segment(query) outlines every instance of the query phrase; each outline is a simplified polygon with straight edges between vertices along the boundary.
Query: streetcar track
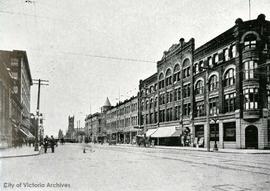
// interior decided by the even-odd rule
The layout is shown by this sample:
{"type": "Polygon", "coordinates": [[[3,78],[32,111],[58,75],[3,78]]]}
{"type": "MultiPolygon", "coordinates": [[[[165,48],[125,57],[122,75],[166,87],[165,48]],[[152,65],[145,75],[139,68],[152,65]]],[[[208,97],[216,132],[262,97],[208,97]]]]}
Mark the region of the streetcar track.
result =
{"type": "MultiPolygon", "coordinates": [[[[270,176],[270,173],[254,171],[245,169],[239,168],[230,167],[229,165],[230,165],[234,166],[232,164],[227,164],[223,166],[218,164],[214,164],[203,162],[196,162],[189,159],[182,159],[169,157],[154,155],[156,153],[145,152],[131,151],[123,150],[122,148],[118,148],[112,147],[110,149],[108,148],[103,148],[99,147],[100,149],[113,151],[116,152],[118,151],[126,153],[135,154],[144,154],[151,157],[164,159],[178,161],[184,162],[192,164],[209,166],[213,167],[222,168],[220,169],[234,170],[246,172],[259,174],[266,175],[270,176]]],[[[265,170],[267,171],[269,169],[267,168],[260,167],[262,168],[254,167],[252,167],[255,168],[265,170]]],[[[244,165],[234,165],[237,166],[241,167],[245,167],[252,168],[244,165]]]]}

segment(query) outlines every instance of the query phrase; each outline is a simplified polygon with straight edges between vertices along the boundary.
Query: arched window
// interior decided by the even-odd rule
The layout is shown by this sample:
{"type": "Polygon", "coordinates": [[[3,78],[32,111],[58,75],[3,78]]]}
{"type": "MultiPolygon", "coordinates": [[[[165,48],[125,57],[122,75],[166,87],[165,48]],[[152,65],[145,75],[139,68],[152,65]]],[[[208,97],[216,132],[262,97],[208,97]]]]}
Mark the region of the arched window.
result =
{"type": "Polygon", "coordinates": [[[245,36],[244,41],[244,49],[255,48],[256,46],[256,41],[257,37],[253,34],[249,34],[245,36]]]}
{"type": "Polygon", "coordinates": [[[176,64],[174,68],[173,82],[181,81],[180,80],[180,68],[179,64],[176,64]]]}
{"type": "Polygon", "coordinates": [[[210,77],[209,82],[209,90],[210,92],[216,90],[218,87],[218,80],[217,75],[214,75],[210,77]]]}
{"type": "Polygon", "coordinates": [[[226,87],[234,84],[235,82],[235,73],[233,68],[229,68],[231,69],[227,70],[224,76],[224,87],[226,87]]]}
{"type": "Polygon", "coordinates": [[[166,86],[173,84],[172,83],[172,78],[171,73],[172,75],[171,69],[167,69],[166,74],[166,86]]]}
{"type": "Polygon", "coordinates": [[[164,75],[162,72],[159,76],[159,89],[165,88],[164,87],[165,84],[164,83],[164,75]]]}
{"type": "Polygon", "coordinates": [[[184,67],[183,72],[183,78],[189,77],[190,75],[190,60],[189,59],[185,59],[183,63],[183,69],[184,67]]]}
{"type": "Polygon", "coordinates": [[[202,94],[203,92],[204,84],[203,86],[203,82],[204,81],[200,80],[196,83],[195,88],[195,95],[202,94]]]}

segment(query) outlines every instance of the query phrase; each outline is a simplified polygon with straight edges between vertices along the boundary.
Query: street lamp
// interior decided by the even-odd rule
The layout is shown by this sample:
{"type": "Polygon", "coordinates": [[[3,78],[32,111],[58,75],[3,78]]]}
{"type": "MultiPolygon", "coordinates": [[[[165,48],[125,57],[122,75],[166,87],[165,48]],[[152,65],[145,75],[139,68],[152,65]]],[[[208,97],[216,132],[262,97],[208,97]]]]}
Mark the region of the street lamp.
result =
{"type": "Polygon", "coordinates": [[[216,128],[218,123],[217,123],[219,119],[218,115],[217,114],[213,114],[215,115],[210,119],[214,122],[214,133],[215,135],[214,146],[213,150],[216,151],[218,151],[217,142],[216,143],[217,137],[217,133],[216,128]]]}

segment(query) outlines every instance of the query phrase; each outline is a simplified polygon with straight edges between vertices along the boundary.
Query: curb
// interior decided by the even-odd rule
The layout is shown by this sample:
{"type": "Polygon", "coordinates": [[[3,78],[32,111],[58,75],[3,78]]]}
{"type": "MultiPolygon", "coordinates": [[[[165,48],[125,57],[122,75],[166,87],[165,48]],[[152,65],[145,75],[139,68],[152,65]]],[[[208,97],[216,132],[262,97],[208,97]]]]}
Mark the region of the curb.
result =
{"type": "Polygon", "coordinates": [[[27,157],[40,155],[40,152],[33,154],[18,155],[16,155],[4,156],[0,156],[0,159],[13,158],[27,157]]]}

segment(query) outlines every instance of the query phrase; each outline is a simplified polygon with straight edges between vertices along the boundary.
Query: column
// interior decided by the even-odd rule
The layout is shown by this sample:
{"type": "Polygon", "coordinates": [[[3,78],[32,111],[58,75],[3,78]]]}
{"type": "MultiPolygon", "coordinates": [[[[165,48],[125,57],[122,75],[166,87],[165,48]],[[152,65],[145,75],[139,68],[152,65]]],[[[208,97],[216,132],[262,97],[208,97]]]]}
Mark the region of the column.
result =
{"type": "Polygon", "coordinates": [[[219,148],[223,149],[224,147],[224,145],[223,136],[224,138],[223,133],[224,133],[223,128],[223,122],[221,121],[219,121],[219,148]]]}

